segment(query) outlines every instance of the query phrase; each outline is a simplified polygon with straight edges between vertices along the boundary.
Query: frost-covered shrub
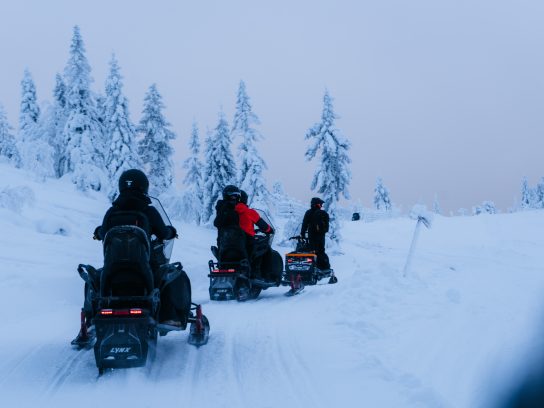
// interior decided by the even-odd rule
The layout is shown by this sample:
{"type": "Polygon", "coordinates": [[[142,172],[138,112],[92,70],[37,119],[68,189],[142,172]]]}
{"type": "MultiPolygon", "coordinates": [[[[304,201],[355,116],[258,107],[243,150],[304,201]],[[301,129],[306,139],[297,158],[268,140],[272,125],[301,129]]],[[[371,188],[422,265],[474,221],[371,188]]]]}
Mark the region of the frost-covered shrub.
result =
{"type": "Polygon", "coordinates": [[[46,218],[48,219],[43,219],[36,221],[35,226],[37,231],[41,233],[55,235],[67,236],[70,235],[70,227],[66,224],[66,220],[60,219],[46,218]]]}
{"type": "Polygon", "coordinates": [[[34,191],[30,188],[26,186],[20,186],[16,187],[7,187],[0,191],[0,208],[5,208],[15,212],[20,213],[23,207],[26,205],[30,206],[34,204],[35,200],[35,196],[34,191]]]}
{"type": "Polygon", "coordinates": [[[494,203],[491,201],[484,201],[481,205],[473,207],[473,215],[486,214],[496,214],[497,210],[494,203]]]}

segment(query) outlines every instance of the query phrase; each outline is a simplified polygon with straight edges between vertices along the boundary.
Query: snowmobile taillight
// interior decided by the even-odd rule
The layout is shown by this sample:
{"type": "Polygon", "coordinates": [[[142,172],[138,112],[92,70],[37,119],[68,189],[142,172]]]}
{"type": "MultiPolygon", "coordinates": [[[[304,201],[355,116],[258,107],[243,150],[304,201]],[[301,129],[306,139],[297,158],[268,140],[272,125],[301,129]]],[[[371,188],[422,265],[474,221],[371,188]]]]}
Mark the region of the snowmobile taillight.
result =
{"type": "Polygon", "coordinates": [[[234,273],[235,271],[235,269],[213,269],[212,272],[215,273],[234,273]]]}
{"type": "Polygon", "coordinates": [[[141,315],[143,314],[143,310],[139,308],[134,308],[130,309],[102,309],[100,310],[100,314],[104,316],[116,316],[141,315]]]}

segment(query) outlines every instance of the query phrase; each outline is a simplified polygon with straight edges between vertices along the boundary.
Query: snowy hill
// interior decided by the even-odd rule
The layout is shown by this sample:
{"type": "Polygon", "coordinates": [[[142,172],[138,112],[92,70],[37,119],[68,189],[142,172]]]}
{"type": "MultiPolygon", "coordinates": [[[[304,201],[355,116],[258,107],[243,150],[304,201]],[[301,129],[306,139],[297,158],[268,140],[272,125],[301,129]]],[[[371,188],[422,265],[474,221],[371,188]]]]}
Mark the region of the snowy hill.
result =
{"type": "MultiPolygon", "coordinates": [[[[254,407],[475,407],[490,404],[490,396],[512,384],[524,367],[524,357],[537,345],[534,340],[544,313],[544,282],[542,252],[544,245],[544,211],[535,211],[504,215],[446,218],[437,216],[432,229],[422,231],[409,276],[401,277],[415,222],[402,218],[367,223],[344,222],[342,254],[330,256],[340,283],[307,288],[299,297],[284,298],[285,287],[266,290],[256,301],[219,303],[208,301],[207,262],[210,258],[209,249],[215,238],[214,230],[173,222],[181,233],[175,246],[173,260],[181,260],[192,281],[194,301],[202,303],[211,324],[210,342],[199,350],[186,343],[186,331],[159,339],[156,360],[145,368],[118,370],[98,378],[92,351],[73,351],[68,343],[76,335],[84,285],[75,271],[78,263],[101,264],[101,245],[90,238],[108,205],[106,198],[98,194],[83,195],[63,180],[36,181],[28,175],[0,163],[0,264],[0,319],[2,326],[0,341],[0,407],[71,407],[120,406],[254,407]]],[[[277,247],[282,254],[291,248],[277,247]]]]}

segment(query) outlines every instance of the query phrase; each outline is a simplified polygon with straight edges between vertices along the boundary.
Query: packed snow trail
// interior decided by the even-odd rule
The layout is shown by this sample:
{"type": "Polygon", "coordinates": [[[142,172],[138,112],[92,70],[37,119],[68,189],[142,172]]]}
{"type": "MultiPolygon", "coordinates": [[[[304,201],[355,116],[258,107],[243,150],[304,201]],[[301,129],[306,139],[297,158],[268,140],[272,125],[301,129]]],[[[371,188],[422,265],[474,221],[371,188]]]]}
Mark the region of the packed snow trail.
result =
{"type": "MultiPolygon", "coordinates": [[[[409,277],[401,277],[414,225],[413,221],[402,218],[370,223],[344,222],[342,254],[331,254],[331,262],[339,278],[338,284],[307,287],[301,295],[285,298],[286,287],[267,289],[257,300],[244,303],[208,301],[207,263],[216,231],[173,221],[181,233],[171,260],[180,260],[192,281],[193,301],[201,303],[211,323],[210,343],[198,349],[187,344],[188,332],[171,333],[158,339],[155,358],[146,367],[111,371],[98,378],[92,350],[75,351],[68,343],[77,333],[84,286],[76,271],[77,263],[101,264],[102,246],[90,237],[109,204],[101,195],[82,195],[64,181],[35,182],[23,173],[5,168],[12,188],[27,186],[35,194],[20,210],[4,203],[0,211],[0,262],[0,319],[2,326],[0,341],[0,407],[94,407],[98,404],[130,406],[259,407],[468,407],[485,406],[488,395],[499,394],[522,370],[525,356],[539,344],[532,342],[544,312],[544,280],[541,253],[544,243],[544,212],[537,211],[503,215],[447,218],[437,217],[432,229],[421,233],[409,277]]],[[[292,248],[275,247],[283,255],[292,248]]],[[[1,181],[0,194],[8,185],[1,181]]]]}

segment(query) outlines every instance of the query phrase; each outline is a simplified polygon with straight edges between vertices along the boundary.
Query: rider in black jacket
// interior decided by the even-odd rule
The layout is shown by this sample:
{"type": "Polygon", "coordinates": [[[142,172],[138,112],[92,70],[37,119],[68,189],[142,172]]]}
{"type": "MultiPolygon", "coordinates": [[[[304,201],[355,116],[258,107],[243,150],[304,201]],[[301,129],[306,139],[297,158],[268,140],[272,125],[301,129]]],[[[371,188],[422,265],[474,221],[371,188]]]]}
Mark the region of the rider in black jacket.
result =
{"type": "MultiPolygon", "coordinates": [[[[141,170],[131,169],[122,173],[119,180],[119,195],[105,214],[102,224],[95,229],[93,238],[97,240],[104,240],[108,231],[115,226],[128,225],[135,225],[143,229],[150,239],[152,234],[159,240],[169,240],[177,237],[177,230],[172,226],[166,225],[157,209],[151,205],[152,203],[148,196],[149,182],[146,176],[141,170]]],[[[188,276],[183,272],[180,276],[165,287],[161,293],[161,306],[159,319],[164,323],[182,327],[190,313],[191,299],[191,288],[188,276]]],[[[157,259],[152,250],[151,255],[150,266],[156,278],[163,259],[157,259]]],[[[90,340],[86,336],[86,330],[82,330],[72,343],[76,345],[90,340]]],[[[85,293],[85,305],[88,305],[87,292],[86,288],[85,293]]],[[[100,279],[100,275],[95,278],[100,279]]]]}
{"type": "Polygon", "coordinates": [[[317,255],[316,265],[318,269],[325,270],[331,269],[328,256],[325,252],[325,235],[329,229],[329,216],[327,212],[321,208],[324,201],[319,198],[315,197],[311,199],[311,208],[305,213],[302,224],[301,235],[304,238],[307,232],[310,245],[317,255]]]}

